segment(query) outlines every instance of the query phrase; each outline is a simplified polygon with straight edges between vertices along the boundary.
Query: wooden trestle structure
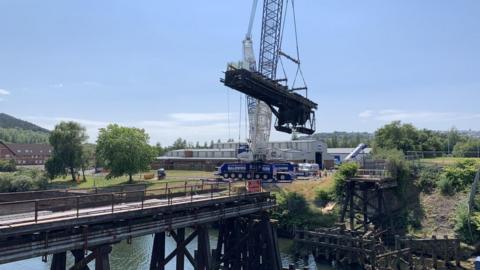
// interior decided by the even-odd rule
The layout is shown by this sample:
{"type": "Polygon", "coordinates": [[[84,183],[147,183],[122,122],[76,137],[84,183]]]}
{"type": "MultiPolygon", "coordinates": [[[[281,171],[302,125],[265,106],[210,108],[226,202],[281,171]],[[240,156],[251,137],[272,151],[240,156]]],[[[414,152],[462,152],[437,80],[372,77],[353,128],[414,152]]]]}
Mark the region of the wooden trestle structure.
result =
{"type": "Polygon", "coordinates": [[[87,270],[89,262],[95,262],[95,270],[110,270],[109,256],[113,244],[123,241],[130,242],[132,238],[147,235],[154,235],[150,266],[150,270],[164,270],[168,263],[175,259],[177,270],[184,270],[188,263],[192,265],[194,270],[240,269],[245,270],[278,270],[282,269],[277,240],[275,225],[269,218],[267,211],[276,205],[275,199],[267,192],[249,192],[244,189],[234,188],[231,183],[198,181],[193,183],[181,182],[178,186],[171,185],[162,189],[113,192],[103,190],[83,191],[82,195],[36,199],[27,201],[13,201],[0,204],[0,264],[41,256],[46,262],[48,254],[53,254],[50,270],[67,270],[67,255],[71,253],[75,259],[74,265],[68,268],[72,270],[87,270]],[[215,247],[210,247],[209,228],[218,227],[218,239],[215,247]],[[167,255],[165,243],[168,235],[176,242],[176,248],[167,255]],[[197,245],[193,254],[186,247],[196,238],[197,245]]]}
{"type": "Polygon", "coordinates": [[[374,161],[372,169],[359,169],[355,176],[346,179],[344,189],[344,196],[342,200],[339,222],[336,227],[311,230],[297,230],[295,234],[295,241],[306,246],[317,261],[326,260],[349,266],[358,265],[366,269],[459,269],[460,265],[460,241],[456,239],[449,239],[446,235],[442,239],[435,237],[424,239],[398,236],[394,224],[394,213],[398,205],[393,195],[393,190],[398,184],[385,168],[385,162],[374,161]]]}
{"type": "Polygon", "coordinates": [[[395,235],[395,245],[389,246],[384,244],[378,234],[373,233],[363,234],[357,231],[348,231],[341,227],[331,229],[318,229],[314,231],[306,231],[300,230],[296,232],[295,241],[303,244],[309,248],[316,261],[335,261],[340,264],[350,266],[355,265],[359,265],[368,270],[383,269],[460,269],[460,254],[459,256],[460,242],[458,239],[450,239],[446,236],[442,239],[437,239],[435,236],[430,239],[403,238],[395,235]]]}
{"type": "Polygon", "coordinates": [[[397,186],[397,181],[393,179],[387,171],[374,169],[375,170],[359,170],[355,176],[347,179],[345,184],[345,188],[340,217],[340,223],[347,223],[349,230],[367,232],[372,226],[378,229],[391,229],[392,218],[390,214],[391,210],[385,199],[385,191],[393,188],[397,186]]]}

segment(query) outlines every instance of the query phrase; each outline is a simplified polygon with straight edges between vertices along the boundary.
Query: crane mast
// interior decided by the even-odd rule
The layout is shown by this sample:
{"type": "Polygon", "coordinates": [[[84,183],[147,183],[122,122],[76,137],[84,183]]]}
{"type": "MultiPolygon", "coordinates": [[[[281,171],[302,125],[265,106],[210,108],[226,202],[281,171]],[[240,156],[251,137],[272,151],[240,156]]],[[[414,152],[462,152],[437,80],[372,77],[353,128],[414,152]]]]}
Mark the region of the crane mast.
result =
{"type": "Polygon", "coordinates": [[[286,79],[277,80],[277,65],[281,55],[297,64],[297,73],[302,74],[297,50],[297,60],[280,51],[283,33],[282,20],[285,14],[284,0],[263,0],[261,36],[258,67],[256,63],[251,33],[258,0],[253,0],[252,10],[248,30],[243,43],[243,61],[238,64],[228,64],[224,78],[219,79],[224,85],[247,95],[247,103],[249,126],[249,152],[245,145],[241,145],[238,150],[238,158],[248,162],[223,163],[218,170],[218,175],[232,179],[293,180],[296,176],[293,162],[279,161],[279,157],[269,146],[270,131],[272,126],[272,114],[276,116],[275,129],[281,132],[290,133],[294,131],[306,134],[313,134],[315,130],[315,112],[318,104],[295,92],[301,90],[307,90],[306,86],[301,88],[288,87],[286,79]]]}
{"type": "MultiPolygon", "coordinates": [[[[281,29],[283,9],[283,0],[263,0],[262,26],[259,57],[258,72],[272,80],[276,80],[276,75],[281,39],[281,29]]],[[[269,150],[268,144],[270,135],[272,116],[272,112],[269,106],[264,102],[247,95],[247,100],[249,124],[250,145],[254,160],[265,160],[268,158],[269,150]]],[[[247,35],[243,43],[244,47],[244,60],[248,65],[249,70],[254,71],[255,62],[251,37],[251,31],[256,8],[258,0],[255,0],[252,7],[252,11],[247,35]]]]}

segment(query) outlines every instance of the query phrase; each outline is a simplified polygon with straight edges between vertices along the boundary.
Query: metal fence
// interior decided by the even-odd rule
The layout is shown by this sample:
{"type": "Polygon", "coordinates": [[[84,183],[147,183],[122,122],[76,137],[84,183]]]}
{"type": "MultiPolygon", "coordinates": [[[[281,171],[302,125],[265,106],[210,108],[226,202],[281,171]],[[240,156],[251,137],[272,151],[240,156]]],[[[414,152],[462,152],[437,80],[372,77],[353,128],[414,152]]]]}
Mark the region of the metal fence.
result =
{"type": "Polygon", "coordinates": [[[186,181],[165,183],[165,186],[160,188],[115,192],[108,192],[96,190],[95,193],[88,193],[84,195],[68,196],[63,196],[51,198],[5,202],[0,203],[0,228],[17,224],[48,222],[52,220],[59,220],[118,213],[170,205],[186,203],[223,197],[229,197],[247,194],[247,182],[236,183],[226,182],[195,181],[186,181]]]}

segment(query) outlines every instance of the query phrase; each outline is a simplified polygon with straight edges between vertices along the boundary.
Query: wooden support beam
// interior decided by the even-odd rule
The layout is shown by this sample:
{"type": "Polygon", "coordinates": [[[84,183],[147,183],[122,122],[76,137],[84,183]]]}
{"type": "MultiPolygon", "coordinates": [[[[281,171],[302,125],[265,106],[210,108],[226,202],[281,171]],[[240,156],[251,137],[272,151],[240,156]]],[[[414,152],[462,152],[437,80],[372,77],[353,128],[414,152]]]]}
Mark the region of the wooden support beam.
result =
{"type": "Polygon", "coordinates": [[[108,246],[102,246],[95,248],[93,252],[95,255],[95,270],[110,270],[109,255],[112,249],[111,246],[106,245],[108,246]]]}
{"type": "Polygon", "coordinates": [[[54,254],[50,268],[52,270],[65,270],[66,268],[66,252],[62,252],[60,253],[54,254]]]}
{"type": "MultiPolygon", "coordinates": [[[[81,249],[77,249],[79,250],[71,250],[71,252],[75,259],[75,265],[82,261],[85,257],[85,251],[81,249]]],[[[90,268],[86,265],[82,268],[77,268],[80,270],[90,270],[90,268]]]]}
{"type": "Polygon", "coordinates": [[[164,264],[165,256],[165,232],[158,232],[160,233],[156,233],[154,237],[154,241],[152,251],[150,266],[150,270],[165,270],[164,264]]]}
{"type": "Polygon", "coordinates": [[[87,264],[94,260],[95,260],[95,270],[110,270],[109,255],[112,250],[112,247],[108,245],[103,245],[105,246],[99,246],[94,248],[92,252],[90,254],[79,261],[76,261],[75,265],[70,268],[70,270],[79,270],[88,269],[88,268],[87,264]]]}
{"type": "Polygon", "coordinates": [[[264,216],[264,220],[263,221],[265,228],[266,233],[267,249],[270,251],[267,257],[271,261],[267,263],[272,267],[268,269],[276,270],[280,270],[282,268],[282,264],[280,254],[277,237],[276,230],[270,221],[267,216],[264,216]]]}
{"type": "Polygon", "coordinates": [[[210,250],[210,241],[208,229],[206,226],[201,226],[197,228],[198,234],[197,244],[198,256],[197,264],[198,270],[210,270],[211,265],[212,261],[212,256],[210,250]]]}
{"type": "Polygon", "coordinates": [[[185,249],[183,243],[185,239],[185,228],[180,228],[178,229],[177,230],[177,234],[173,233],[172,236],[174,236],[175,240],[177,243],[177,247],[176,266],[176,270],[184,270],[185,258],[185,249]]]}

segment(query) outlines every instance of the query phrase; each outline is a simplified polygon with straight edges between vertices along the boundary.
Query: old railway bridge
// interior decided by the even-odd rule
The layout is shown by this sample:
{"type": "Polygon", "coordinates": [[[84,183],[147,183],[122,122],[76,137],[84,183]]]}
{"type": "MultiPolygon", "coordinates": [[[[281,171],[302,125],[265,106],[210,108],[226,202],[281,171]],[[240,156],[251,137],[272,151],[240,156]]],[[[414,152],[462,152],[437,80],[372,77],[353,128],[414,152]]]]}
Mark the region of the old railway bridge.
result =
{"type": "Polygon", "coordinates": [[[110,270],[109,255],[112,249],[111,245],[123,240],[129,241],[135,237],[154,234],[154,241],[151,257],[150,270],[163,270],[169,261],[176,260],[176,269],[183,270],[187,261],[196,269],[281,269],[281,264],[276,237],[276,233],[265,210],[275,207],[275,199],[267,192],[247,192],[246,188],[242,188],[229,183],[202,181],[183,181],[179,183],[171,183],[156,189],[134,186],[127,186],[115,189],[56,190],[36,192],[0,194],[0,264],[41,256],[46,260],[48,254],[52,254],[51,270],[66,270],[66,256],[72,254],[76,261],[69,269],[84,270],[89,268],[87,264],[94,261],[96,270],[110,270]],[[212,223],[218,224],[218,242],[211,248],[209,238],[209,228],[212,223]],[[176,241],[176,247],[170,254],[166,254],[165,244],[166,233],[176,241]],[[197,246],[193,255],[185,246],[197,237],[197,246]]]}

